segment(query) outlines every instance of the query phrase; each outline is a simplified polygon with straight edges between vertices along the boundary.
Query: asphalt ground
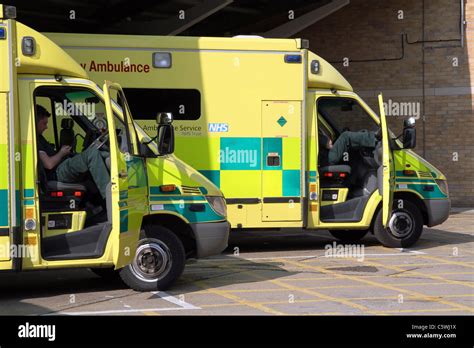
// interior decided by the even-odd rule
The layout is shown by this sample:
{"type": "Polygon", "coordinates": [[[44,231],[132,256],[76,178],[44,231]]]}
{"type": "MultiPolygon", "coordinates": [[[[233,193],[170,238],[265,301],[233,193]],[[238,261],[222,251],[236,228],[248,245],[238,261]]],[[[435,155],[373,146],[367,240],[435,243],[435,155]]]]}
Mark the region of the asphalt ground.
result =
{"type": "Polygon", "coordinates": [[[107,281],[97,276],[87,269],[0,274],[0,314],[9,315],[248,315],[473,315],[474,308],[474,210],[458,211],[453,213],[445,223],[434,228],[426,228],[421,238],[413,248],[401,250],[384,248],[370,235],[365,237],[358,249],[334,249],[334,238],[326,231],[306,232],[233,232],[229,247],[222,255],[188,263],[180,280],[169,291],[140,293],[129,289],[117,281],[107,281]]]}

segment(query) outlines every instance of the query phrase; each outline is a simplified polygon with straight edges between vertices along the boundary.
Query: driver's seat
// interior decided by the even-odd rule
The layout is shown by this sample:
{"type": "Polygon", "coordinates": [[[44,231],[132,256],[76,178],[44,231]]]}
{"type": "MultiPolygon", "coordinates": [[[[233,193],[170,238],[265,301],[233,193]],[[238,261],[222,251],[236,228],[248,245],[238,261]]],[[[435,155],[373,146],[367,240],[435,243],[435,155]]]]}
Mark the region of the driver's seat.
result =
{"type": "Polygon", "coordinates": [[[76,142],[74,130],[73,129],[74,125],[74,121],[69,118],[65,118],[67,119],[62,119],[61,123],[61,127],[59,143],[59,148],[60,148],[65,145],[70,146],[71,146],[74,151],[75,147],[75,142],[76,142]]]}
{"type": "Polygon", "coordinates": [[[85,184],[86,183],[65,183],[53,180],[48,180],[44,167],[41,160],[38,160],[38,166],[39,180],[41,193],[40,197],[42,208],[46,211],[56,211],[79,210],[83,208],[85,198],[89,190],[85,184]],[[74,201],[74,205],[70,205],[72,201],[74,201]]]}

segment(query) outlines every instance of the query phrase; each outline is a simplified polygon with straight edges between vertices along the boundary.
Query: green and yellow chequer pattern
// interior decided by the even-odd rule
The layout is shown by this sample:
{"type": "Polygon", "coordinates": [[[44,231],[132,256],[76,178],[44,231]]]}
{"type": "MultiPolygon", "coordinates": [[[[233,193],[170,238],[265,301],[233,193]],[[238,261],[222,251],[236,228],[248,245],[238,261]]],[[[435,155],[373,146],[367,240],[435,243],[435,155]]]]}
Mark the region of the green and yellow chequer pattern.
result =
{"type": "Polygon", "coordinates": [[[300,170],[301,166],[300,149],[300,139],[289,137],[273,137],[269,138],[249,137],[191,137],[181,138],[176,139],[176,155],[181,159],[191,165],[223,191],[227,198],[237,197],[242,198],[299,196],[300,192],[300,170]],[[267,164],[266,157],[272,153],[280,154],[280,164],[271,166],[267,164]]]}

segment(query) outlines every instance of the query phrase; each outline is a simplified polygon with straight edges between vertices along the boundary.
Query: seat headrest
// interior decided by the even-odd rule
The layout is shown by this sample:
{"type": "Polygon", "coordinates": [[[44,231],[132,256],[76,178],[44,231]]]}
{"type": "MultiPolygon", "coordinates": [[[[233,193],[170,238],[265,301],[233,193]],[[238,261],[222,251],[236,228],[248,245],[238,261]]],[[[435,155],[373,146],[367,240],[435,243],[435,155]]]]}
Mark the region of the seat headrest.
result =
{"type": "Polygon", "coordinates": [[[73,129],[74,123],[74,121],[73,120],[69,118],[66,118],[61,120],[61,128],[64,129],[69,129],[67,130],[73,129]]]}

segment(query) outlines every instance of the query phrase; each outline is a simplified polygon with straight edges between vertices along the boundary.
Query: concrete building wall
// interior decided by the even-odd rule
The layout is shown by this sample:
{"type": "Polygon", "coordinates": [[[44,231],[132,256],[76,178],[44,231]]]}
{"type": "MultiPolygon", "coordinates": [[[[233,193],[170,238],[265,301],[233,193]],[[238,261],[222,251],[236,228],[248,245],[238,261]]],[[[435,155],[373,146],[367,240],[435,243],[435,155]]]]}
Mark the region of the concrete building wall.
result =
{"type": "MultiPolygon", "coordinates": [[[[385,100],[394,103],[408,102],[414,108],[410,111],[415,117],[418,106],[421,116],[417,124],[418,145],[415,150],[442,171],[448,178],[450,192],[454,206],[474,206],[474,123],[473,104],[474,50],[474,30],[470,23],[474,23],[474,0],[465,0],[465,18],[467,22],[464,47],[459,46],[461,41],[414,43],[423,39],[423,0],[351,0],[350,4],[296,35],[310,40],[310,49],[334,64],[373,109],[378,110],[376,97],[379,91],[383,91],[385,100]],[[407,34],[408,42],[402,51],[402,34],[407,34]],[[342,60],[349,57],[349,66],[343,66],[342,60]],[[423,99],[423,83],[426,93],[423,99]],[[370,60],[363,63],[356,60],[370,60]],[[423,105],[425,118],[423,123],[423,105]]],[[[425,0],[424,23],[425,40],[460,39],[460,0],[425,0]]],[[[405,117],[389,117],[389,126],[397,135],[401,130],[403,121],[408,115],[401,115],[405,117]]]]}

